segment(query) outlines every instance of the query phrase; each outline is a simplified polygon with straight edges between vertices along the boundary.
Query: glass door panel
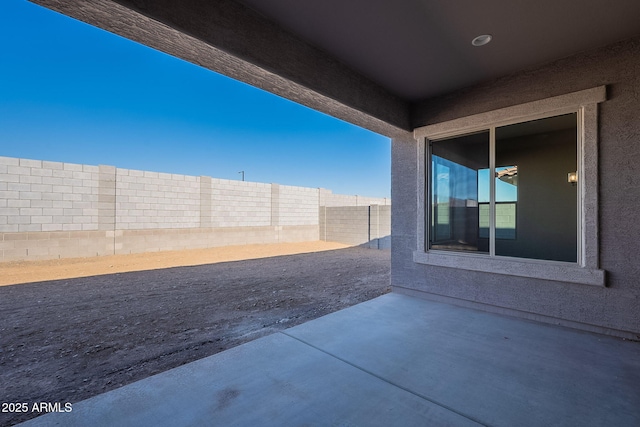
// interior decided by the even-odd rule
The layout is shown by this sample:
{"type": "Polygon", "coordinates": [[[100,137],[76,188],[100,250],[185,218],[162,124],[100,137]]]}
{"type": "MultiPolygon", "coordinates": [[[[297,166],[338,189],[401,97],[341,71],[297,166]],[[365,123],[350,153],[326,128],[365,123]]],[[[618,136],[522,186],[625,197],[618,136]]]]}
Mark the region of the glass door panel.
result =
{"type": "Polygon", "coordinates": [[[577,185],[568,182],[568,173],[577,171],[577,119],[575,113],[565,115],[526,122],[496,128],[496,141],[495,145],[496,167],[495,186],[496,214],[495,223],[496,255],[536,259],[577,262],[577,185]]]}
{"type": "Polygon", "coordinates": [[[479,172],[489,168],[489,130],[478,133],[435,141],[431,142],[431,188],[430,249],[482,252],[487,253],[489,247],[487,238],[480,235],[480,196],[489,193],[489,182],[488,175],[479,172]]]}

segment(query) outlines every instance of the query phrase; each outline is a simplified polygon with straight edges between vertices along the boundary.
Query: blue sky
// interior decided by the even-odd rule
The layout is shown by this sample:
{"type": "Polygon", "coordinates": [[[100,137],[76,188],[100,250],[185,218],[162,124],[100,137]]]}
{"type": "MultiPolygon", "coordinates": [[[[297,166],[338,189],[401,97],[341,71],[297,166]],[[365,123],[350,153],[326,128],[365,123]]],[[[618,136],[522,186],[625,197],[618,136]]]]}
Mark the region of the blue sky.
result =
{"type": "Polygon", "coordinates": [[[246,180],[331,189],[335,193],[390,197],[390,139],[314,111],[289,101],[48,10],[22,0],[1,0],[0,5],[0,39],[3,45],[0,57],[0,155],[74,163],[115,165],[124,168],[234,179],[240,179],[239,171],[246,171],[246,180]]]}

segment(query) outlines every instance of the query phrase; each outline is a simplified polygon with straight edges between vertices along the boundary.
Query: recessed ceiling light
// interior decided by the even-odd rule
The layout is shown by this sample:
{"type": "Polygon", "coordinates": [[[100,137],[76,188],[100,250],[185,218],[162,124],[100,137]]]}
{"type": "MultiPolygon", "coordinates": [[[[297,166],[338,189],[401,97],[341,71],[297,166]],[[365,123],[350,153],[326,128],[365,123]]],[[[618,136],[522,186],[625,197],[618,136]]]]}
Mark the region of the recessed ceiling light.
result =
{"type": "Polygon", "coordinates": [[[487,44],[492,40],[492,36],[487,34],[485,35],[481,35],[474,38],[471,42],[473,46],[482,46],[487,44]]]}

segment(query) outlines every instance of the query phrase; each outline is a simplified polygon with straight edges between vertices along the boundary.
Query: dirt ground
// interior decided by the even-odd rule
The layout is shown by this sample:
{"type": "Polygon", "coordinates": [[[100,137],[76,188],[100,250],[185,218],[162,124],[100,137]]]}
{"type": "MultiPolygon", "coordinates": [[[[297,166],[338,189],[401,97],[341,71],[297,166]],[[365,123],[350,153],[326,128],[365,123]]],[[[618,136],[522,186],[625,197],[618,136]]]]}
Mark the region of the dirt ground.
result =
{"type": "MultiPolygon", "coordinates": [[[[387,293],[390,289],[390,253],[323,242],[307,242],[294,244],[262,245],[78,259],[0,264],[0,280],[2,284],[23,283],[0,287],[0,403],[17,403],[60,402],[62,407],[135,381],[387,293]]],[[[0,413],[0,425],[10,425],[40,415],[29,411],[25,413],[0,413]]]]}
{"type": "Polygon", "coordinates": [[[309,242],[232,246],[204,249],[133,254],[83,258],[76,258],[56,260],[17,262],[8,262],[0,263],[0,286],[5,285],[100,275],[136,271],[140,271],[181,266],[191,266],[222,262],[243,260],[347,248],[348,246],[340,243],[319,241],[309,242]]]}

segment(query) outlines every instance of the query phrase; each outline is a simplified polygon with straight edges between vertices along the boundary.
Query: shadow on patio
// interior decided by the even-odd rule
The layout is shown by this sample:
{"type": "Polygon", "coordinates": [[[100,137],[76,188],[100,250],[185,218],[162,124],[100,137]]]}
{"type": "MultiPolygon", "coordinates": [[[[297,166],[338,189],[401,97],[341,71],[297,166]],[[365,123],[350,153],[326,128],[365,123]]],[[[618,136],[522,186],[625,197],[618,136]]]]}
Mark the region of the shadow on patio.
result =
{"type": "Polygon", "coordinates": [[[619,339],[414,298],[392,293],[126,386],[73,405],[71,413],[53,413],[31,420],[23,425],[105,426],[270,425],[353,425],[452,426],[475,425],[508,426],[640,426],[640,344],[619,339]]]}

